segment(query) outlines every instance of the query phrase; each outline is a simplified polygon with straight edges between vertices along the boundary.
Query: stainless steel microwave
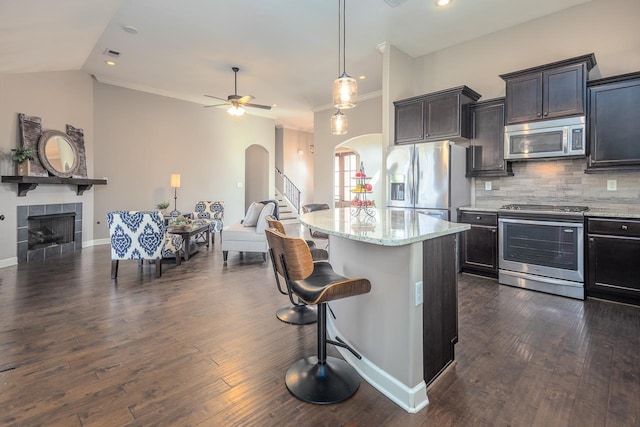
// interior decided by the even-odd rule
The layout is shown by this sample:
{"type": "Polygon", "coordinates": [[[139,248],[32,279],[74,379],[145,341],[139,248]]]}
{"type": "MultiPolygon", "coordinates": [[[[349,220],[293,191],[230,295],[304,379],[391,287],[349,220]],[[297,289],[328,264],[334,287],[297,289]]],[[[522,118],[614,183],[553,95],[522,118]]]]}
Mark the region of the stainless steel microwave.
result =
{"type": "Polygon", "coordinates": [[[505,126],[505,135],[504,142],[505,146],[504,155],[506,160],[533,160],[543,158],[572,157],[585,156],[586,143],[585,132],[585,115],[560,119],[505,126]]]}

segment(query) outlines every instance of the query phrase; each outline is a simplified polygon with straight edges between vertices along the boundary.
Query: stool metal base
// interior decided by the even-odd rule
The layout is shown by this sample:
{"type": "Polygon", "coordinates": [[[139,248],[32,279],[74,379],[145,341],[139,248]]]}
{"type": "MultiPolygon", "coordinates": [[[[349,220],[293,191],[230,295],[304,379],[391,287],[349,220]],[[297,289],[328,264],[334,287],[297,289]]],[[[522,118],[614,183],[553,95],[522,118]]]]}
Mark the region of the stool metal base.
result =
{"type": "Polygon", "coordinates": [[[285,377],[285,382],[288,389],[293,395],[304,401],[317,404],[329,404],[344,401],[356,393],[360,384],[360,377],[353,367],[343,360],[328,355],[325,364],[319,364],[316,356],[298,360],[288,370],[285,377]]]}
{"type": "Polygon", "coordinates": [[[307,305],[301,305],[297,306],[290,304],[290,305],[282,308],[277,311],[276,315],[278,319],[286,323],[296,325],[302,325],[311,324],[317,322],[317,315],[316,310],[307,305]]]}

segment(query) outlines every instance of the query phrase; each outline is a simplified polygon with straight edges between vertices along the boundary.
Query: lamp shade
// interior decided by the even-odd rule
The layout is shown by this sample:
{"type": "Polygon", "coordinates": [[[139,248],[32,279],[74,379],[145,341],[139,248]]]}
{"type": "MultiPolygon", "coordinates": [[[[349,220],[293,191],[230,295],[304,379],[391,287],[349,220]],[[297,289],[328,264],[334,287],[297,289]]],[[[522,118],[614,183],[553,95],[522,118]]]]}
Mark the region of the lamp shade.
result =
{"type": "Polygon", "coordinates": [[[332,95],[333,93],[333,102],[335,107],[339,109],[348,109],[356,107],[357,97],[357,81],[344,72],[339,78],[334,81],[332,95]]]}
{"type": "Polygon", "coordinates": [[[170,186],[173,188],[179,188],[180,186],[180,174],[171,174],[170,179],[170,186]]]}
{"type": "Polygon", "coordinates": [[[331,130],[332,134],[337,135],[342,135],[347,133],[347,127],[348,123],[347,118],[339,109],[331,118],[331,130]]]}

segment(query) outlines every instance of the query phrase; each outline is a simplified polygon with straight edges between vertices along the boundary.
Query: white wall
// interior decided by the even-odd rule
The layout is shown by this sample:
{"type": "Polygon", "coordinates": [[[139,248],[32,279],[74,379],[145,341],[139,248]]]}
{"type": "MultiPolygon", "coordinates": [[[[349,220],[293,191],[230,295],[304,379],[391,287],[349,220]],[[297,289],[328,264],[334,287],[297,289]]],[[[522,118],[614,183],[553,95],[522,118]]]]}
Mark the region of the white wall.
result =
{"type": "MultiPolygon", "coordinates": [[[[95,179],[94,157],[93,82],[91,76],[79,71],[59,72],[0,75],[0,174],[5,175],[14,175],[15,171],[14,166],[10,159],[11,149],[19,146],[18,113],[41,117],[43,129],[58,130],[64,132],[67,124],[84,130],[88,176],[95,179]]],[[[0,238],[3,243],[0,247],[0,267],[15,264],[17,260],[17,235],[16,206],[23,205],[69,203],[83,202],[83,245],[90,244],[94,238],[92,224],[94,213],[94,197],[97,186],[80,196],[76,195],[76,186],[62,185],[39,185],[36,189],[29,191],[25,197],[17,197],[17,184],[4,184],[0,185],[0,215],[5,215],[5,220],[0,222],[0,238]]]]}
{"type": "Polygon", "coordinates": [[[315,154],[310,151],[313,144],[313,134],[308,132],[301,131],[283,128],[283,174],[287,175],[292,182],[301,192],[301,206],[312,201],[314,197],[313,191],[314,185],[314,162],[315,154]]]}
{"type": "MultiPolygon", "coordinates": [[[[109,177],[109,185],[96,189],[96,238],[107,238],[108,232],[104,219],[107,212],[116,209],[153,209],[158,201],[171,200],[173,209],[173,191],[169,185],[170,173],[181,173],[181,186],[178,190],[178,210],[191,213],[197,200],[221,200],[225,202],[225,224],[230,224],[243,218],[245,213],[245,149],[255,143],[262,146],[269,152],[269,171],[274,169],[275,124],[273,120],[247,115],[237,118],[229,116],[223,109],[205,108],[202,105],[95,82],[95,95],[96,175],[109,177]]],[[[274,188],[273,174],[269,173],[269,188],[274,188]]]]}

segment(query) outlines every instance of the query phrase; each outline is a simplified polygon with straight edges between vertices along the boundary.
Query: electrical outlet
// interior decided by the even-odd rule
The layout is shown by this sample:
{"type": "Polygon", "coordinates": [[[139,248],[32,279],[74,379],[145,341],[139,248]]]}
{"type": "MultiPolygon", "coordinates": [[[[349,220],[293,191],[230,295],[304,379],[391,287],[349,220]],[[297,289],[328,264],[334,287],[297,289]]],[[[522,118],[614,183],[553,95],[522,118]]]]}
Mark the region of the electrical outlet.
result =
{"type": "Polygon", "coordinates": [[[423,283],[424,282],[420,281],[415,284],[415,305],[417,306],[423,303],[423,283]]]}
{"type": "Polygon", "coordinates": [[[485,184],[485,190],[488,191],[492,190],[492,182],[490,181],[486,181],[485,184]]]}
{"type": "Polygon", "coordinates": [[[243,183],[241,182],[237,182],[237,186],[238,188],[242,188],[243,187],[243,183]]]}
{"type": "Polygon", "coordinates": [[[615,179],[609,179],[611,180],[607,180],[607,190],[610,191],[617,191],[617,180],[615,179]]]}

